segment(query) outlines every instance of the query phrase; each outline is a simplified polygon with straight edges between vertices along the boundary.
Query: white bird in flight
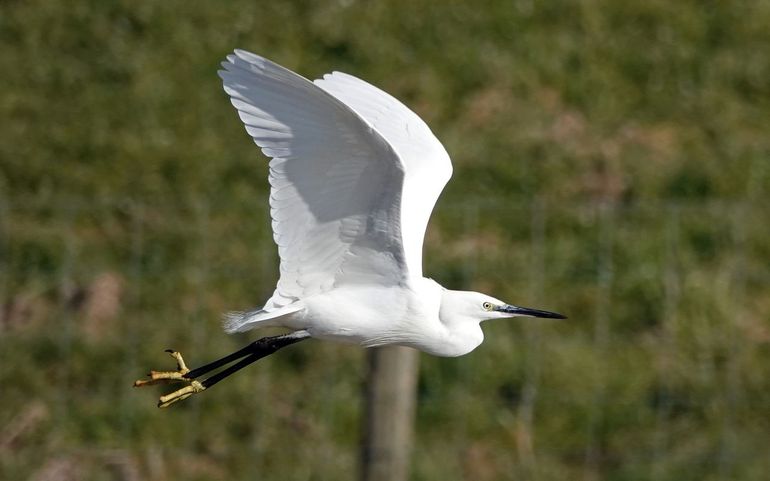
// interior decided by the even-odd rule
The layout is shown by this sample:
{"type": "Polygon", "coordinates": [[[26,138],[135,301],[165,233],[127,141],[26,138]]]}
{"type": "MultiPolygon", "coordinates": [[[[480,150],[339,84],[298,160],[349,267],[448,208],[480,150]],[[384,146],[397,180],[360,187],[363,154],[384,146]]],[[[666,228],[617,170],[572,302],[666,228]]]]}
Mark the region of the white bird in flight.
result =
{"type": "Polygon", "coordinates": [[[191,371],[178,352],[168,351],[177,359],[178,371],[150,372],[150,380],[136,381],[136,386],[175,382],[185,382],[187,386],[159,399],[163,408],[209,387],[243,367],[290,344],[309,338],[352,343],[367,347],[390,345],[408,346],[433,355],[451,357],[465,355],[480,345],[484,337],[480,324],[483,320],[521,316],[563,319],[562,314],[515,306],[478,292],[450,290],[422,274],[422,246],[427,223],[436,201],[453,171],[447,151],[423,121],[397,99],[366,82],[345,73],[334,72],[312,82],[282,66],[247,51],[235,50],[222,64],[219,76],[249,135],[271,161],[269,165],[270,201],[273,234],[280,254],[280,277],[275,290],[262,308],[227,315],[224,327],[229,334],[264,327],[289,328],[289,334],[259,339],[239,351],[191,371]],[[200,382],[196,378],[233,362],[231,366],[200,382]]]}

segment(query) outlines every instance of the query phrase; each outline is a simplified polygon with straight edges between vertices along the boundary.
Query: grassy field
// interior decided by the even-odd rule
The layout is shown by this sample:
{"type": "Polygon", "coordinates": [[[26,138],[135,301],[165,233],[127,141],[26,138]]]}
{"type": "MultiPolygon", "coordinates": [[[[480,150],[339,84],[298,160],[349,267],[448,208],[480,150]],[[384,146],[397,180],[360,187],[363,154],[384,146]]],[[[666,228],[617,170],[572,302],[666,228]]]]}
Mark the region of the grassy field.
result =
{"type": "Polygon", "coordinates": [[[149,368],[172,366],[161,350],[176,347],[196,364],[221,356],[252,339],[252,335],[224,336],[219,327],[220,312],[259,305],[275,287],[277,257],[268,226],[266,166],[223,93],[215,70],[232,48],[250,49],[313,78],[335,69],[365,78],[405,101],[427,120],[454,160],[455,174],[437,207],[426,241],[426,273],[448,287],[483,290],[512,302],[566,313],[569,322],[490,322],[483,346],[458,360],[422,356],[412,480],[758,480],[770,470],[770,153],[770,2],[664,1],[441,2],[433,1],[196,2],[58,1],[0,2],[0,248],[0,479],[183,480],[339,480],[357,476],[364,352],[359,348],[315,342],[288,349],[172,410],[155,409],[156,392],[132,390],[129,385],[149,368]]]}

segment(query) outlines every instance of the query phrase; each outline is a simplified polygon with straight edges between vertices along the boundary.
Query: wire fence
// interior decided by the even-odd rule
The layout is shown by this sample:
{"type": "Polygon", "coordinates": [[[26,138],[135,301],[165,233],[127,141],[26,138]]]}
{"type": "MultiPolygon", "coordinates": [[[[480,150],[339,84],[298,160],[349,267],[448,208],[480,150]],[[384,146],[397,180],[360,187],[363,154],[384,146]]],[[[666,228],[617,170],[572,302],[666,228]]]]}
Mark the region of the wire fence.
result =
{"type": "MultiPolygon", "coordinates": [[[[652,202],[629,205],[598,201],[566,204],[541,200],[480,199],[469,202],[439,204],[426,239],[424,271],[449,288],[480,290],[516,304],[564,312],[569,322],[501,321],[485,324],[486,342],[472,354],[458,359],[421,358],[411,479],[759,479],[770,467],[765,450],[770,440],[769,360],[770,206],[747,201],[652,202]]],[[[217,322],[221,312],[257,305],[269,296],[277,276],[277,259],[265,208],[227,200],[178,202],[101,199],[60,202],[15,199],[0,206],[0,479],[337,479],[354,477],[361,438],[361,387],[365,369],[362,349],[323,343],[293,348],[263,361],[204,396],[169,411],[155,411],[153,393],[130,391],[130,383],[151,368],[171,367],[161,350],[178,347],[195,364],[224,355],[254,336],[224,337],[217,322]]]]}

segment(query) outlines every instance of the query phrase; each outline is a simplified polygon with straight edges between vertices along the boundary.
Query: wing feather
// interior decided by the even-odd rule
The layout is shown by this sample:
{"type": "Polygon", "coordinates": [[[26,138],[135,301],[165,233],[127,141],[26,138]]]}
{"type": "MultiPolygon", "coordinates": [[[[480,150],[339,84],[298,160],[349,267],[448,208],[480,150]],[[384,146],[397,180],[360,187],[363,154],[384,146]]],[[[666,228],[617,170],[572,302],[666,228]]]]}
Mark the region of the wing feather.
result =
{"type": "Polygon", "coordinates": [[[405,175],[401,206],[401,226],[403,245],[409,271],[412,275],[422,276],[422,249],[425,232],[430,215],[441,192],[452,174],[451,161],[444,147],[421,118],[397,99],[374,86],[353,76],[339,72],[334,72],[314,81],[317,85],[346,104],[374,127],[386,140],[396,152],[404,165],[405,175]]]}
{"type": "Polygon", "coordinates": [[[270,61],[245,51],[237,50],[224,61],[220,73],[224,87],[248,132],[266,156],[271,157],[269,173],[272,226],[280,257],[280,277],[274,294],[263,309],[277,309],[310,295],[347,283],[398,284],[409,275],[401,234],[401,204],[405,168],[399,156],[376,129],[344,103],[306,79],[270,61]]]}

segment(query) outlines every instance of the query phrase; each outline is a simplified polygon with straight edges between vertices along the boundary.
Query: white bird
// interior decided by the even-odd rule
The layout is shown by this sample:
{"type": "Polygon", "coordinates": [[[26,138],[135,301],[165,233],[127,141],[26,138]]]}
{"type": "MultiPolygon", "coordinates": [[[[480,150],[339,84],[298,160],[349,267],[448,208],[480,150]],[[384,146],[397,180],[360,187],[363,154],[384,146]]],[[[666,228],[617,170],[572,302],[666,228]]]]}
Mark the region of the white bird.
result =
{"type": "Polygon", "coordinates": [[[313,82],[252,52],[237,50],[227,57],[219,74],[227,94],[253,140],[269,159],[270,205],[274,238],[280,253],[280,278],[273,294],[261,308],[227,315],[224,327],[229,334],[264,327],[283,327],[292,331],[286,335],[263,338],[226,357],[192,371],[187,368],[179,352],[168,351],[178,360],[178,371],[150,373],[151,380],[137,381],[136,386],[179,381],[189,385],[160,399],[162,408],[203,390],[245,366],[285,346],[307,338],[353,343],[366,347],[390,345],[408,346],[438,356],[459,356],[474,350],[484,339],[480,321],[518,316],[564,318],[561,314],[511,305],[482,293],[447,289],[422,274],[422,246],[427,223],[435,202],[453,172],[448,153],[426,124],[413,112],[389,94],[351,75],[335,72],[313,82]],[[200,382],[195,378],[239,359],[230,367],[200,382]]]}

